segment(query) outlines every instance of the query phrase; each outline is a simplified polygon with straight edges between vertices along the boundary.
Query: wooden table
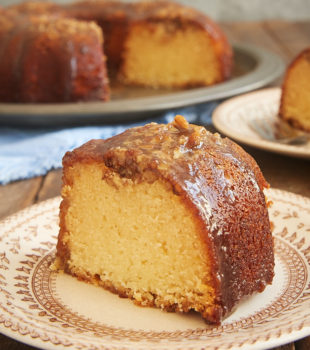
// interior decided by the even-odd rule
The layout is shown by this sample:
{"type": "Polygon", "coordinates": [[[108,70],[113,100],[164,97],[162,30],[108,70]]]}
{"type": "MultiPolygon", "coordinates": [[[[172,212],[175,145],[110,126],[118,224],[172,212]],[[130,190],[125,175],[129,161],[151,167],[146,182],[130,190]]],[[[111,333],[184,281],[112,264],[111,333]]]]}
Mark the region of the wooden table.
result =
{"type": "MultiPolygon", "coordinates": [[[[292,58],[304,48],[310,45],[310,21],[304,22],[289,23],[284,21],[268,21],[264,22],[224,23],[223,27],[231,42],[239,42],[256,44],[276,53],[280,55],[286,63],[290,62],[292,58]]],[[[262,151],[247,147],[245,147],[248,152],[253,155],[261,167],[266,178],[272,187],[281,189],[305,196],[310,197],[310,161],[291,158],[262,151]]],[[[61,170],[50,171],[47,175],[27,180],[15,182],[4,186],[0,186],[0,219],[28,206],[46,199],[59,195],[61,183],[61,170]]],[[[0,335],[0,349],[13,350],[29,350],[34,348],[20,343],[5,336],[0,335]]],[[[310,337],[276,348],[283,350],[310,350],[310,337]]],[[[274,84],[277,85],[281,84],[281,79],[274,84]]]]}

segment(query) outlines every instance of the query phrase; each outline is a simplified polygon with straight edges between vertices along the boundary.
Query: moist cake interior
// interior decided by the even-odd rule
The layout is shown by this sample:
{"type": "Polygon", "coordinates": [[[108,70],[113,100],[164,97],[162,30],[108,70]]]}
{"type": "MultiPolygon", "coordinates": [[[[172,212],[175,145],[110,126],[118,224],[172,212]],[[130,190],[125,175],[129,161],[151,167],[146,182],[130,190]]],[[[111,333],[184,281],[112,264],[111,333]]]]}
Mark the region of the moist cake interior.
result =
{"type": "Polygon", "coordinates": [[[211,49],[212,45],[211,39],[197,26],[189,25],[181,27],[177,24],[165,22],[163,23],[150,23],[132,25],[125,45],[126,59],[122,68],[126,73],[122,79],[127,83],[157,87],[165,87],[173,86],[177,87],[190,86],[208,85],[221,81],[221,69],[219,60],[216,56],[215,51],[211,49]]]}
{"type": "Polygon", "coordinates": [[[292,65],[287,76],[287,80],[284,87],[283,99],[282,114],[283,118],[289,121],[298,128],[301,128],[310,132],[310,52],[307,60],[307,55],[301,56],[297,63],[292,65]]]}
{"type": "Polygon", "coordinates": [[[183,311],[191,309],[207,311],[214,303],[214,293],[210,281],[210,269],[206,248],[202,246],[199,230],[189,212],[178,196],[171,191],[171,185],[159,179],[150,184],[146,181],[136,183],[115,173],[109,176],[109,181],[101,181],[105,170],[100,164],[82,165],[78,163],[69,170],[69,178],[74,176],[74,187],[65,186],[62,195],[71,202],[66,217],[67,230],[74,233],[74,239],[69,239],[70,258],[68,265],[72,273],[83,279],[90,280],[116,292],[129,296],[142,305],[154,305],[168,309],[183,311]]]}

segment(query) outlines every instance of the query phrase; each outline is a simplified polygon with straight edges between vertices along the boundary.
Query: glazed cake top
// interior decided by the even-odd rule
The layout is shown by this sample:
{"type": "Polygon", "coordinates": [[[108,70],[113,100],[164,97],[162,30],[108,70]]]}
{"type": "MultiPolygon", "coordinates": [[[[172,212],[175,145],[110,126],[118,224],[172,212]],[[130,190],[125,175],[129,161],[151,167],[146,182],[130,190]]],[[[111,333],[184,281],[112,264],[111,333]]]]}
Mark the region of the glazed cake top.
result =
{"type": "Polygon", "coordinates": [[[65,156],[64,162],[81,161],[104,161],[107,165],[119,170],[126,177],[137,176],[148,168],[169,175],[170,171],[179,167],[184,176],[187,172],[192,177],[198,164],[201,160],[213,159],[214,167],[224,170],[226,179],[232,178],[236,180],[241,174],[250,176],[261,190],[268,186],[258,166],[252,157],[236,144],[228,139],[221,138],[219,134],[212,134],[202,127],[188,123],[184,117],[177,115],[173,122],[166,125],[153,123],[140,127],[131,128],[120,134],[106,140],[92,140],[65,156]],[[135,172],[131,167],[132,162],[128,163],[129,158],[139,165],[135,172]],[[232,173],[233,168],[236,168],[234,173],[232,173]]]}

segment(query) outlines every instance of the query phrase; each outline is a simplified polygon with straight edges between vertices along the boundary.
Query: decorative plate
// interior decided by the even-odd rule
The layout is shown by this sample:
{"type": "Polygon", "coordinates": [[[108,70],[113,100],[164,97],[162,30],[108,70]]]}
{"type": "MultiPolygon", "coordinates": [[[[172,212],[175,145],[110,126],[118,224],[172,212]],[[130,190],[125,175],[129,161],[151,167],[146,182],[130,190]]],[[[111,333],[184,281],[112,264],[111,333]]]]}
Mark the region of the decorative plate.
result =
{"type": "Polygon", "coordinates": [[[279,77],[283,72],[285,67],[281,58],[275,54],[264,49],[251,45],[243,45],[237,44],[234,48],[235,64],[232,78],[225,82],[209,87],[180,90],[166,90],[128,87],[120,85],[112,85],[112,92],[111,101],[103,103],[99,102],[48,104],[18,104],[0,103],[0,124],[7,125],[31,125],[50,126],[124,122],[140,119],[144,119],[170,109],[178,108],[229,97],[265,86],[279,77]]]}
{"type": "Polygon", "coordinates": [[[274,282],[261,294],[253,295],[239,305],[235,312],[219,326],[207,326],[198,314],[186,314],[168,313],[157,309],[135,306],[130,300],[121,298],[101,288],[81,282],[66,274],[53,272],[49,268],[55,254],[55,246],[58,227],[58,208],[60,199],[56,198],[28,208],[0,222],[0,329],[2,333],[22,342],[45,349],[81,349],[104,350],[109,349],[120,350],[147,349],[151,350],[168,349],[219,349],[223,350],[271,348],[292,341],[310,334],[310,318],[309,314],[310,300],[309,266],[310,262],[310,200],[287,192],[272,189],[267,191],[267,196],[274,203],[269,213],[274,225],[276,267],[274,282]]]}
{"type": "Polygon", "coordinates": [[[310,134],[300,132],[290,127],[278,118],[278,114],[281,92],[281,88],[268,88],[249,93],[232,98],[219,105],[214,111],[212,117],[214,126],[222,133],[239,142],[261,149],[300,158],[310,158],[310,134]]]}

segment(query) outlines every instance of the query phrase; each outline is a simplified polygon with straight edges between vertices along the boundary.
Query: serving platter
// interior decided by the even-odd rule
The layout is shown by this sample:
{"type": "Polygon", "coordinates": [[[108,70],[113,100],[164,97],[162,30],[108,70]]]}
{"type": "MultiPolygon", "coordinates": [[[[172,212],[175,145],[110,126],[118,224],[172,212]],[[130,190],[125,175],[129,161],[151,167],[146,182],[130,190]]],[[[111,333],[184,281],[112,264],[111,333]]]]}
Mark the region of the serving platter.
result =
{"type": "Polygon", "coordinates": [[[49,349],[136,350],[142,349],[157,350],[163,349],[220,350],[244,349],[251,350],[271,348],[310,335],[310,199],[277,189],[270,189],[265,193],[274,205],[268,210],[274,226],[275,258],[275,276],[272,285],[268,286],[263,293],[254,295],[244,300],[232,314],[219,326],[208,326],[197,313],[186,314],[170,313],[152,308],[145,308],[134,305],[130,300],[121,298],[101,288],[77,280],[63,273],[54,272],[49,268],[54,259],[58,228],[58,211],[60,198],[55,198],[30,207],[0,222],[0,332],[17,340],[44,349],[49,349]]]}
{"type": "Polygon", "coordinates": [[[280,126],[282,122],[279,118],[278,114],[281,94],[281,88],[267,88],[234,97],[220,104],[214,111],[212,117],[213,124],[220,132],[236,141],[250,146],[268,151],[299,158],[310,159],[310,132],[307,136],[302,144],[289,144],[281,142],[277,137],[273,137],[272,131],[276,125],[280,126]],[[261,134],[260,125],[264,125],[266,129],[270,128],[270,134],[261,134]]]}
{"type": "Polygon", "coordinates": [[[225,82],[209,87],[197,88],[182,90],[169,90],[138,88],[128,87],[117,84],[112,85],[112,91],[111,102],[88,102],[52,104],[24,104],[0,103],[0,124],[5,125],[54,126],[62,125],[107,124],[131,121],[161,114],[163,112],[169,110],[226,98],[262,87],[277,79],[283,72],[285,67],[281,57],[258,46],[237,44],[233,46],[235,59],[235,64],[232,78],[225,82]]]}

